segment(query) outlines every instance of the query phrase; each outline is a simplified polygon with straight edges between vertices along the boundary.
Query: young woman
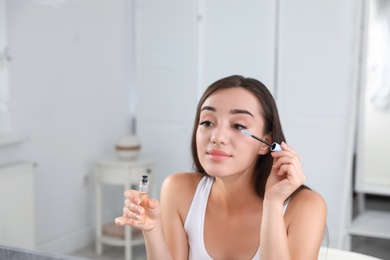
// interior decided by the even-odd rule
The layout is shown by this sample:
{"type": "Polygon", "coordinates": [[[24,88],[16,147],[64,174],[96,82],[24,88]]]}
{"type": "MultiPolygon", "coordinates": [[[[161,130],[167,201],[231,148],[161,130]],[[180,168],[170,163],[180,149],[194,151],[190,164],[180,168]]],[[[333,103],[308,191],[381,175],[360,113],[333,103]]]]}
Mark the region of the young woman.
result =
{"type": "Polygon", "coordinates": [[[192,259],[196,260],[209,259],[317,259],[325,227],[327,210],[325,202],[319,194],[303,186],[305,179],[299,157],[291,147],[286,144],[274,99],[266,87],[255,79],[234,75],[217,81],[207,88],[198,104],[192,138],[192,150],[195,172],[173,174],[167,177],[162,186],[160,203],[154,199],[149,199],[147,208],[141,208],[138,191],[130,190],[125,192],[126,199],[122,217],[116,219],[117,225],[128,225],[142,229],[145,240],[148,259],[192,259]],[[269,143],[277,142],[281,144],[282,151],[271,153],[269,146],[243,134],[240,130],[245,130],[269,143]],[[146,211],[146,224],[139,225],[138,220],[146,211]]]}

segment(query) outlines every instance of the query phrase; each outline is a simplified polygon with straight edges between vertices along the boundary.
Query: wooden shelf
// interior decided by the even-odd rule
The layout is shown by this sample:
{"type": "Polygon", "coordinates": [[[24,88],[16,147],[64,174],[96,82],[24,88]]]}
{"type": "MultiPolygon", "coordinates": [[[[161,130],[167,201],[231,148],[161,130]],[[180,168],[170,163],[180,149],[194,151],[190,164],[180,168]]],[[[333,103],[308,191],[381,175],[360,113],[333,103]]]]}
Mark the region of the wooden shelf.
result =
{"type": "Polygon", "coordinates": [[[354,219],[352,221],[351,225],[349,229],[349,234],[352,235],[363,236],[377,238],[386,239],[390,239],[390,212],[369,210],[360,214],[354,219]]]}
{"type": "MultiPolygon", "coordinates": [[[[102,230],[102,234],[106,236],[116,237],[121,239],[125,239],[125,226],[117,226],[114,222],[110,222],[105,224],[104,223],[102,230]]],[[[143,237],[142,232],[140,229],[138,229],[130,227],[131,233],[132,235],[132,239],[137,239],[141,237],[143,237]]]]}

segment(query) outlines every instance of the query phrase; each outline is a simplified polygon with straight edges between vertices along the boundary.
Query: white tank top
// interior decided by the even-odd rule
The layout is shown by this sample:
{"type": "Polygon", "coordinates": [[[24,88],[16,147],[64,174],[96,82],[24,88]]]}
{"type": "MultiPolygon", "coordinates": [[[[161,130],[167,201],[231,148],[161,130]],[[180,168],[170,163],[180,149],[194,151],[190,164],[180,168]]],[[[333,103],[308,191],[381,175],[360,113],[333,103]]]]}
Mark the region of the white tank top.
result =
{"type": "MultiPolygon", "coordinates": [[[[208,199],[214,179],[214,177],[204,176],[199,183],[196,190],[191,204],[184,224],[184,228],[187,234],[189,246],[189,260],[213,260],[208,254],[205,247],[204,240],[204,221],[208,199]]],[[[253,259],[260,259],[260,244],[257,252],[253,259]]],[[[289,199],[284,203],[284,208],[283,215],[287,207],[289,199]]]]}

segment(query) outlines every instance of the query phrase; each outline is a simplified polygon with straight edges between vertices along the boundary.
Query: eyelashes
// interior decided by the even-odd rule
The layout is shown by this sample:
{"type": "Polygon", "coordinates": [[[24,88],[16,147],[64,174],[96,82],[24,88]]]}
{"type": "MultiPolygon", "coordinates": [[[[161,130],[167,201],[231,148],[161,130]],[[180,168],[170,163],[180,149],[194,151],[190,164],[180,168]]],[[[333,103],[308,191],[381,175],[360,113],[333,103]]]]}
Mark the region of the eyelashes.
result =
{"type": "MultiPolygon", "coordinates": [[[[247,127],[241,124],[236,123],[232,125],[232,129],[233,128],[237,130],[241,130],[239,131],[246,129],[247,129],[247,127]]],[[[206,120],[207,121],[202,121],[198,124],[201,126],[208,127],[215,125],[211,122],[206,120]]]]}
{"type": "Polygon", "coordinates": [[[243,130],[248,128],[240,124],[234,124],[233,127],[234,128],[238,130],[243,130]]]}
{"type": "Polygon", "coordinates": [[[213,124],[209,121],[202,121],[198,124],[201,126],[203,126],[208,127],[212,125],[213,124]]]}

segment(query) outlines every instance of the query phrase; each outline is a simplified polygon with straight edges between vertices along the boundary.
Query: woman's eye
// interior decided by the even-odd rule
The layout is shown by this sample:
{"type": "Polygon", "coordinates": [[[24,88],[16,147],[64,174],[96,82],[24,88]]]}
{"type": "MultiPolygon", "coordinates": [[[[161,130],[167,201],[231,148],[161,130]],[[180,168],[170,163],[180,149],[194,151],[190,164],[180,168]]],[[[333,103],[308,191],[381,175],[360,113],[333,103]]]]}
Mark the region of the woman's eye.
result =
{"type": "Polygon", "coordinates": [[[213,124],[209,121],[203,121],[199,123],[199,125],[207,127],[211,126],[213,124]]]}
{"type": "Polygon", "coordinates": [[[242,125],[238,124],[234,124],[233,127],[234,128],[238,130],[242,130],[247,128],[246,127],[242,125]]]}

